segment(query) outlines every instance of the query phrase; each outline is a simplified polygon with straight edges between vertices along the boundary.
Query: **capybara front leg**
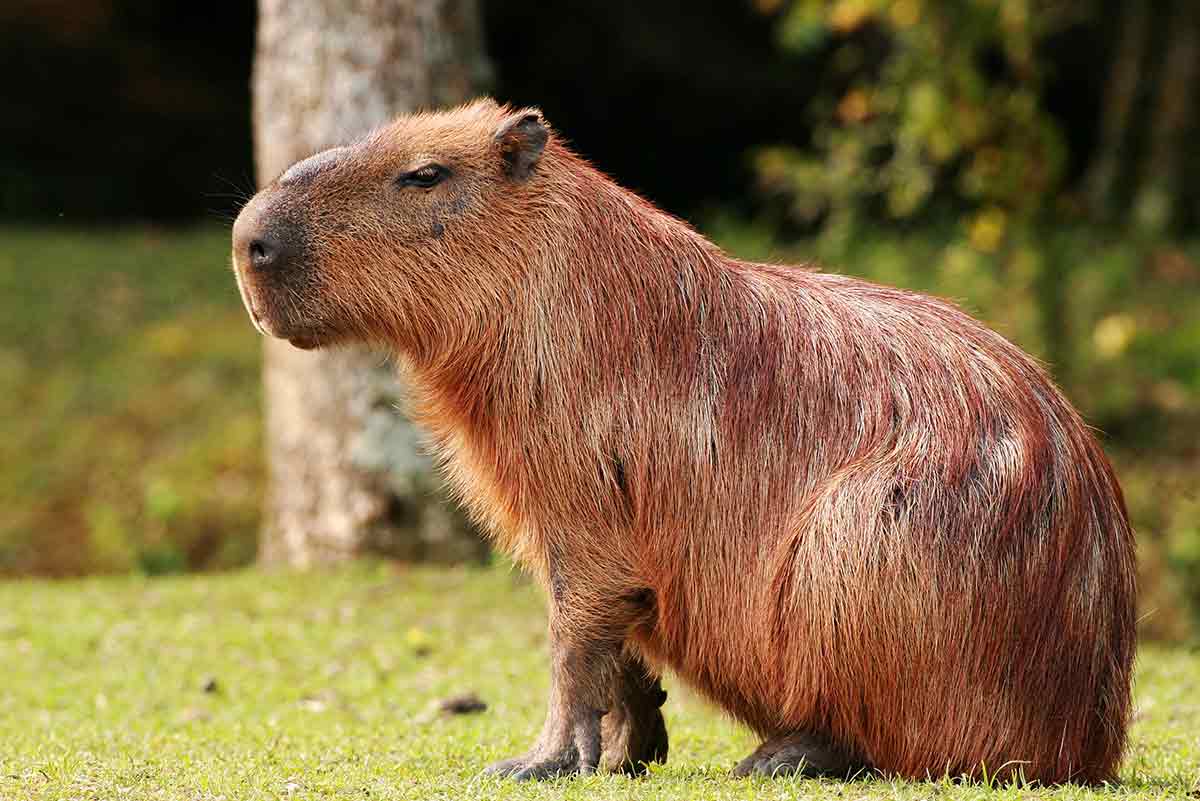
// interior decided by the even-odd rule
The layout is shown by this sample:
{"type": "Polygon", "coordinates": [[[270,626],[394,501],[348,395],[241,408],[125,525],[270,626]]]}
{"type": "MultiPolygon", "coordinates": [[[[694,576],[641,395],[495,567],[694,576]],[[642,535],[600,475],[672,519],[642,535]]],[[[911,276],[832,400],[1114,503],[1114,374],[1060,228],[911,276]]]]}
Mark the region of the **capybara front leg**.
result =
{"type": "MultiPolygon", "coordinates": [[[[614,708],[638,724],[637,738],[630,735],[636,758],[656,750],[642,742],[641,724],[651,716],[648,708],[653,688],[626,675],[624,647],[631,627],[644,616],[652,598],[644,591],[622,587],[614,569],[600,576],[580,571],[570,572],[560,560],[550,559],[552,686],[546,722],[533,748],[524,756],[499,762],[489,768],[489,773],[521,779],[540,779],[595,772],[601,763],[601,719],[614,708]],[[604,579],[618,579],[607,586],[604,579]]],[[[590,560],[578,560],[575,564],[593,565],[590,560]]]]}
{"type": "Polygon", "coordinates": [[[495,763],[487,768],[487,773],[519,780],[544,779],[596,772],[601,753],[601,719],[605,711],[603,698],[608,692],[599,692],[592,682],[595,675],[592,669],[602,657],[588,647],[574,644],[556,638],[553,647],[552,686],[545,724],[535,744],[525,755],[495,763]]]}
{"type": "Polygon", "coordinates": [[[668,753],[668,736],[661,708],[667,696],[657,676],[652,676],[637,658],[625,657],[617,680],[613,703],[602,721],[602,750],[601,765],[606,771],[627,773],[634,775],[642,774],[650,763],[665,763],[668,753]]]}
{"type": "Polygon", "coordinates": [[[846,778],[867,769],[866,763],[846,749],[838,746],[825,736],[804,732],[796,732],[767,740],[749,756],[741,761],[733,770],[733,776],[742,777],[756,774],[771,777],[797,774],[812,777],[846,778]]]}

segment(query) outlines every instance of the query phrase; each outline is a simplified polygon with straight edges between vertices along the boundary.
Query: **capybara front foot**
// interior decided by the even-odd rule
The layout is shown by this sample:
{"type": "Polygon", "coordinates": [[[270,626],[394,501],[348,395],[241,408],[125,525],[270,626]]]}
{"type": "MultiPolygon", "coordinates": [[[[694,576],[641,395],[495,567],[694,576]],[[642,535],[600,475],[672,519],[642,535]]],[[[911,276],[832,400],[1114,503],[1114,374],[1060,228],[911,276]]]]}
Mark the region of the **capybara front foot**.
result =
{"type": "Polygon", "coordinates": [[[669,745],[665,721],[660,709],[667,696],[658,679],[648,677],[639,665],[633,664],[628,666],[621,680],[620,698],[602,719],[602,738],[603,746],[601,765],[605,771],[627,773],[634,776],[644,773],[650,763],[666,763],[669,745]]]}
{"type": "Polygon", "coordinates": [[[526,755],[494,763],[485,770],[486,774],[519,780],[540,780],[595,773],[600,760],[600,713],[585,709],[571,709],[565,711],[553,710],[542,735],[532,750],[526,755]]]}
{"type": "Polygon", "coordinates": [[[797,732],[768,740],[735,767],[732,774],[736,777],[759,775],[770,777],[793,775],[820,777],[847,778],[865,768],[863,762],[822,736],[804,732],[797,732]]]}
{"type": "Polygon", "coordinates": [[[594,767],[590,770],[582,769],[578,752],[573,748],[565,748],[557,752],[549,754],[531,753],[524,756],[504,760],[494,763],[484,770],[486,774],[519,780],[543,780],[594,772],[594,767]]]}

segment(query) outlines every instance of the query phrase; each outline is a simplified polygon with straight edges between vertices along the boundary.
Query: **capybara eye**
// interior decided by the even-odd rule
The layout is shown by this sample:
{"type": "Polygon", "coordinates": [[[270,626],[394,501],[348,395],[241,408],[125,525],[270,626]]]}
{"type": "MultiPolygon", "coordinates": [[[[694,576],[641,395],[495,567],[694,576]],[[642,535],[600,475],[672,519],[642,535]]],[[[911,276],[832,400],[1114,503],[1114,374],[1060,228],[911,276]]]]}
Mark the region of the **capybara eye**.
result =
{"type": "Polygon", "coordinates": [[[439,183],[449,175],[449,170],[442,165],[434,164],[428,164],[411,171],[401,174],[396,181],[402,186],[410,186],[424,188],[429,188],[439,183]]]}

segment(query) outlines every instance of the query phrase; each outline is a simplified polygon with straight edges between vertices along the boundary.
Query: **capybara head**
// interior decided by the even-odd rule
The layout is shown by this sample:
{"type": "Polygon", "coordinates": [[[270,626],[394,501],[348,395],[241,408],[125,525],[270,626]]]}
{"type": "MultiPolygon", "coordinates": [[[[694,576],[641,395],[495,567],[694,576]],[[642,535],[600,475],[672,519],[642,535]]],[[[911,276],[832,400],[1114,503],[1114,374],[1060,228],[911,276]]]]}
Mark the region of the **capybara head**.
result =
{"type": "Polygon", "coordinates": [[[305,349],[351,340],[381,340],[415,347],[446,319],[470,321],[479,306],[503,297],[503,285],[519,279],[520,261],[514,255],[512,217],[517,207],[531,205],[550,133],[537,109],[512,110],[485,99],[450,111],[406,116],[353,144],[326,150],[295,164],[264,188],[242,210],[233,228],[233,263],[243,300],[258,329],[305,349]]]}

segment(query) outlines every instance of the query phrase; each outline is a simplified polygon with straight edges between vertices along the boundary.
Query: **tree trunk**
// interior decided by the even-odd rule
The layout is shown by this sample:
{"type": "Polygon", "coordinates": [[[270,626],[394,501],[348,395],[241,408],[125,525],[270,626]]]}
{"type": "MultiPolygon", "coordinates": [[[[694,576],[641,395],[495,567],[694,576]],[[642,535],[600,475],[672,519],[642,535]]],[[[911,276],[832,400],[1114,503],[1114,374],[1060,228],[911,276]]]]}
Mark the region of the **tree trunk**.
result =
{"type": "MultiPolygon", "coordinates": [[[[302,566],[334,561],[366,552],[380,552],[406,559],[457,560],[481,556],[485,548],[458,511],[446,505],[427,460],[417,450],[418,435],[396,410],[400,389],[385,356],[360,347],[313,353],[300,351],[279,340],[265,343],[266,444],[269,464],[265,516],[259,551],[262,562],[302,566]]],[[[322,149],[351,141],[399,114],[421,107],[453,104],[466,100],[487,76],[476,0],[260,0],[253,84],[256,169],[260,185],[273,179],[292,163],[322,149]]]]}
{"type": "Polygon", "coordinates": [[[1149,145],[1141,183],[1134,205],[1139,224],[1149,232],[1162,233],[1180,216],[1180,200],[1186,188],[1181,180],[1187,147],[1191,144],[1186,136],[1195,118],[1196,79],[1200,69],[1200,12],[1197,8],[1197,0],[1175,0],[1164,49],[1164,58],[1157,86],[1156,103],[1150,120],[1149,145]]]}
{"type": "Polygon", "coordinates": [[[1102,219],[1110,217],[1116,204],[1114,196],[1119,174],[1129,156],[1128,151],[1131,128],[1136,122],[1132,117],[1140,84],[1147,37],[1149,11],[1144,0],[1127,0],[1120,9],[1121,21],[1117,46],[1111,61],[1110,72],[1104,96],[1098,146],[1086,179],[1086,190],[1092,210],[1102,219]]]}

